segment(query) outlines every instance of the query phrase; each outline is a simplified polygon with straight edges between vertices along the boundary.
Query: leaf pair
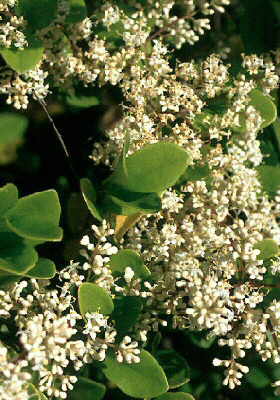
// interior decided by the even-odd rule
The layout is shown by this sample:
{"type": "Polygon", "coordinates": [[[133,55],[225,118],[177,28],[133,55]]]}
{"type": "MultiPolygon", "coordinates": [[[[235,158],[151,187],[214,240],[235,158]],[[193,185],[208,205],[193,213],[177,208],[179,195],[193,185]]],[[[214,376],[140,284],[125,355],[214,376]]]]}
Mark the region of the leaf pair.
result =
{"type": "Polygon", "coordinates": [[[161,201],[160,197],[161,193],[176,182],[186,169],[190,159],[186,151],[175,144],[162,142],[148,145],[142,149],[127,157],[125,156],[128,148],[128,144],[126,141],[122,157],[117,168],[109,178],[103,182],[102,191],[97,193],[90,181],[85,178],[81,180],[81,190],[86,203],[92,215],[96,218],[101,221],[104,215],[109,214],[121,215],[129,217],[122,220],[118,227],[119,237],[143,214],[153,213],[158,212],[161,208],[161,201]]]}
{"type": "Polygon", "coordinates": [[[46,241],[59,241],[62,237],[62,229],[58,226],[61,212],[59,201],[57,194],[54,190],[49,190],[37,193],[18,199],[18,192],[16,186],[12,184],[8,184],[0,189],[0,284],[6,284],[17,280],[24,276],[41,279],[48,279],[54,276],[56,271],[54,263],[47,259],[39,258],[35,246],[46,241]]]}

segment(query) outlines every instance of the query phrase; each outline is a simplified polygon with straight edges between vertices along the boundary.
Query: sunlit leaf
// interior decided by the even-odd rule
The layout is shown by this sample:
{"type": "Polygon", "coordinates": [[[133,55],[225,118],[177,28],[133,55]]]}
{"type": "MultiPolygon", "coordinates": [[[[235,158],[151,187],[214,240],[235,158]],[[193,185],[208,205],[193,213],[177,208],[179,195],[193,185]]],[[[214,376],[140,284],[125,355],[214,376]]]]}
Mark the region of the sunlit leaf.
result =
{"type": "Polygon", "coordinates": [[[49,241],[59,241],[62,237],[62,229],[58,226],[59,222],[61,209],[57,193],[53,189],[41,192],[35,193],[24,197],[18,200],[16,206],[9,211],[6,216],[8,225],[14,232],[23,237],[29,239],[49,241]]]}
{"type": "Polygon", "coordinates": [[[111,314],[113,312],[114,306],[112,299],[107,291],[96,284],[86,282],[81,284],[79,288],[78,295],[80,311],[84,315],[87,313],[93,313],[98,312],[107,315],[111,314]]]}
{"type": "Polygon", "coordinates": [[[118,253],[112,255],[110,261],[110,265],[111,269],[114,274],[123,274],[128,266],[133,270],[136,276],[143,279],[148,278],[151,274],[147,267],[144,264],[143,260],[135,251],[128,249],[119,250],[118,253]]]}
{"type": "Polygon", "coordinates": [[[140,363],[134,363],[130,364],[126,363],[119,363],[112,351],[108,353],[104,363],[106,367],[103,371],[107,378],[118,386],[123,392],[129,396],[139,398],[147,398],[156,397],[164,393],[168,390],[168,385],[166,377],[163,370],[158,363],[152,356],[151,354],[144,350],[142,350],[140,354],[141,359],[140,363]]]}

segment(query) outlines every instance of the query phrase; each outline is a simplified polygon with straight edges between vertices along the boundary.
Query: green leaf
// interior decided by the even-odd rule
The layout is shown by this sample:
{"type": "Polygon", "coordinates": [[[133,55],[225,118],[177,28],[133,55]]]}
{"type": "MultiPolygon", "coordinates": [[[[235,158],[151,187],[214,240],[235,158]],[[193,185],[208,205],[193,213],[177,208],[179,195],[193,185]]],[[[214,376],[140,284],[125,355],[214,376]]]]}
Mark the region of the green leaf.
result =
{"type": "Polygon", "coordinates": [[[193,396],[187,393],[181,392],[169,392],[171,393],[166,393],[156,398],[156,400],[195,400],[193,396]]]}
{"type": "Polygon", "coordinates": [[[128,191],[146,193],[159,193],[171,186],[175,184],[178,179],[184,172],[190,159],[186,151],[181,148],[177,145],[172,143],[157,143],[145,146],[142,150],[138,151],[130,156],[126,158],[126,172],[123,167],[123,163],[119,164],[115,172],[106,180],[105,185],[110,188],[115,185],[123,188],[128,191]]]}
{"type": "Polygon", "coordinates": [[[77,383],[75,383],[74,388],[73,390],[69,391],[69,393],[67,399],[72,400],[100,400],[104,397],[106,390],[105,386],[92,380],[83,377],[79,377],[77,383]]]}
{"type": "Polygon", "coordinates": [[[189,181],[196,181],[206,179],[209,181],[211,171],[208,165],[206,164],[204,165],[196,165],[188,167],[185,172],[180,178],[178,182],[178,184],[183,184],[189,181]]]}
{"type": "Polygon", "coordinates": [[[18,13],[23,16],[25,20],[27,20],[29,28],[31,28],[33,31],[44,28],[50,25],[54,20],[57,14],[57,6],[58,0],[18,0],[18,13]]]}
{"type": "Polygon", "coordinates": [[[4,271],[1,271],[0,269],[0,288],[3,289],[8,289],[10,285],[12,285],[21,279],[22,277],[19,275],[10,274],[4,271]]]}
{"type": "Polygon", "coordinates": [[[114,311],[112,314],[112,318],[115,322],[116,329],[120,337],[122,337],[128,334],[129,330],[135,325],[138,320],[141,313],[142,307],[142,302],[140,297],[134,296],[123,296],[125,297],[118,298],[114,300],[114,311]]]}
{"type": "Polygon", "coordinates": [[[36,263],[38,259],[37,253],[32,246],[25,243],[24,240],[19,237],[13,233],[9,232],[2,232],[0,235],[0,269],[13,274],[22,274],[26,272],[32,268],[36,263]]]}
{"type": "Polygon", "coordinates": [[[24,116],[20,114],[16,113],[8,112],[0,113],[0,145],[4,145],[16,143],[20,143],[27,128],[28,124],[28,119],[24,116]]]}
{"type": "Polygon", "coordinates": [[[206,349],[210,348],[213,344],[216,339],[216,336],[207,337],[208,333],[204,331],[201,332],[187,332],[187,335],[193,344],[201,348],[206,349]]]}
{"type": "Polygon", "coordinates": [[[21,198],[17,203],[15,207],[8,212],[6,217],[9,228],[24,238],[31,239],[49,241],[59,241],[62,237],[62,229],[58,227],[61,209],[58,196],[55,190],[46,190],[48,191],[38,192],[21,198]]]}
{"type": "Polygon", "coordinates": [[[279,191],[280,187],[280,168],[277,166],[263,165],[258,167],[257,166],[258,176],[259,174],[259,179],[265,192],[271,197],[275,196],[278,189],[279,191]]]}
{"type": "Polygon", "coordinates": [[[8,184],[7,184],[1,188],[0,189],[0,216],[4,216],[8,210],[16,205],[18,198],[18,192],[17,188],[14,184],[10,183],[8,184]]]}
{"type": "Polygon", "coordinates": [[[50,279],[54,277],[56,273],[56,267],[54,263],[50,260],[45,258],[39,258],[39,259],[35,266],[30,270],[26,273],[24,275],[31,278],[40,279],[50,279]]]}
{"type": "Polygon", "coordinates": [[[261,389],[267,386],[271,383],[269,377],[264,369],[258,368],[253,366],[250,370],[248,374],[246,374],[246,381],[248,381],[253,387],[257,389],[261,389]]]}
{"type": "Polygon", "coordinates": [[[102,221],[102,217],[99,210],[98,209],[95,205],[97,198],[96,192],[92,184],[89,179],[85,178],[80,179],[80,185],[82,194],[88,208],[91,213],[94,217],[100,221],[102,221]]]}
{"type": "MultiPolygon", "coordinates": [[[[255,89],[250,92],[250,96],[251,100],[249,105],[253,106],[260,115],[262,117],[263,121],[261,125],[261,129],[263,129],[271,124],[276,120],[277,116],[277,109],[274,103],[269,96],[265,95],[258,89],[255,89]]],[[[240,127],[234,127],[233,130],[239,133],[243,133],[246,132],[246,118],[244,113],[240,113],[240,121],[239,119],[240,127]]]]}
{"type": "Polygon", "coordinates": [[[39,41],[36,42],[30,43],[29,42],[29,46],[23,49],[5,49],[1,50],[1,54],[4,59],[9,66],[14,70],[19,73],[24,73],[35,68],[42,59],[44,51],[44,49],[39,41]]]}
{"type": "Polygon", "coordinates": [[[184,357],[183,357],[174,350],[159,350],[155,355],[159,363],[162,367],[167,377],[169,388],[173,389],[181,386],[186,383],[190,380],[190,369],[188,364],[184,357]]]}
{"type": "Polygon", "coordinates": [[[260,253],[257,258],[261,260],[263,260],[271,258],[275,256],[279,255],[279,247],[275,241],[271,239],[264,239],[253,246],[255,247],[253,248],[261,250],[260,251],[260,253]]]}
{"type": "Polygon", "coordinates": [[[107,315],[111,314],[113,312],[114,306],[113,302],[108,292],[104,289],[98,286],[97,284],[85,282],[80,285],[78,293],[79,305],[81,314],[85,315],[87,313],[93,313],[98,312],[107,315]]]}
{"type": "Polygon", "coordinates": [[[135,272],[136,277],[144,279],[148,278],[151,274],[147,267],[144,264],[143,259],[134,251],[129,249],[120,250],[117,254],[112,255],[110,261],[110,266],[113,274],[123,274],[128,266],[135,272]]]}
{"type": "Polygon", "coordinates": [[[250,105],[252,105],[260,114],[264,121],[263,121],[261,125],[261,129],[263,129],[268,126],[276,120],[277,116],[277,109],[274,103],[271,98],[271,97],[268,96],[263,94],[260,90],[256,89],[255,89],[250,92],[250,94],[251,100],[250,105]]]}
{"type": "Polygon", "coordinates": [[[108,353],[104,363],[106,367],[103,371],[106,377],[120,388],[123,392],[129,396],[139,398],[147,398],[156,397],[164,393],[168,390],[168,385],[166,377],[163,370],[158,363],[152,356],[151,354],[144,350],[141,350],[140,356],[141,360],[140,363],[135,363],[131,364],[125,363],[119,363],[116,359],[115,355],[111,352],[108,353]]]}
{"type": "Polygon", "coordinates": [[[29,397],[30,395],[29,400],[47,400],[46,396],[36,388],[33,384],[30,383],[28,384],[27,385],[29,397]]]}
{"type": "Polygon", "coordinates": [[[66,23],[70,23],[70,24],[79,22],[86,18],[87,16],[87,9],[84,0],[69,0],[70,9],[69,13],[66,18],[66,23]]]}
{"type": "Polygon", "coordinates": [[[157,193],[140,193],[124,191],[118,191],[122,193],[122,198],[112,195],[107,195],[102,205],[105,210],[118,215],[124,215],[129,216],[135,214],[139,212],[147,214],[153,213],[157,212],[161,210],[161,200],[157,193]]]}

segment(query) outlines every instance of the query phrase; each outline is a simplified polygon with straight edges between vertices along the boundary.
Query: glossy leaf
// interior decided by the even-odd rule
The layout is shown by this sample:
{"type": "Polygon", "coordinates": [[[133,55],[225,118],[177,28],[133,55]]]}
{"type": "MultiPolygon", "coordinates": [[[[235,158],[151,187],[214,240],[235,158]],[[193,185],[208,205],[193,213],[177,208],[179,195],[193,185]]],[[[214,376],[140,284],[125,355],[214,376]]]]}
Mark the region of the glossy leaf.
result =
{"type": "MultiPolygon", "coordinates": [[[[277,116],[277,109],[274,103],[269,96],[265,95],[258,89],[255,89],[250,92],[250,96],[251,100],[249,105],[253,106],[260,115],[262,117],[263,121],[261,125],[261,129],[263,129],[271,124],[276,120],[277,116]]],[[[234,127],[234,131],[241,133],[246,132],[246,118],[243,112],[242,114],[241,112],[239,121],[240,125],[239,127],[234,127]]]]}
{"type": "Polygon", "coordinates": [[[130,364],[126,363],[119,363],[112,351],[108,353],[104,363],[106,367],[103,371],[107,378],[119,387],[123,392],[129,396],[139,398],[147,398],[156,397],[164,393],[168,390],[168,385],[166,377],[162,368],[149,352],[142,350],[140,354],[141,359],[140,363],[134,363],[130,364]]]}
{"type": "Polygon", "coordinates": [[[159,363],[162,367],[166,375],[168,382],[169,386],[171,389],[179,387],[186,383],[190,380],[190,369],[188,364],[184,357],[183,357],[174,350],[159,350],[155,355],[159,363]]]}
{"type": "Polygon", "coordinates": [[[51,24],[54,20],[57,14],[57,10],[58,0],[18,0],[18,13],[23,16],[28,23],[29,28],[35,31],[35,30],[44,28],[51,24]]]}
{"type": "Polygon", "coordinates": [[[15,185],[11,183],[10,183],[0,188],[0,216],[4,216],[8,210],[16,205],[18,198],[18,191],[15,185]]]}
{"type": "Polygon", "coordinates": [[[31,278],[40,279],[50,279],[54,277],[56,273],[56,267],[54,263],[50,260],[45,258],[39,258],[39,259],[35,266],[24,275],[31,278]]]}
{"type": "Polygon", "coordinates": [[[140,150],[126,158],[126,172],[123,167],[123,163],[121,163],[111,177],[106,182],[106,187],[118,186],[132,192],[153,193],[159,193],[171,186],[175,184],[178,179],[183,173],[188,165],[189,159],[187,152],[175,144],[169,143],[158,143],[145,146],[142,150],[140,150]]]}
{"type": "Polygon", "coordinates": [[[87,9],[84,0],[68,0],[69,2],[69,6],[70,8],[69,13],[66,18],[66,23],[76,23],[81,21],[87,17],[87,9]]]}
{"type": "Polygon", "coordinates": [[[97,284],[85,282],[80,285],[78,293],[79,304],[80,310],[82,314],[99,312],[105,315],[109,315],[113,312],[114,306],[112,299],[108,292],[104,289],[98,286],[97,284]]]}
{"type": "Polygon", "coordinates": [[[157,212],[161,210],[161,200],[159,196],[155,193],[145,193],[125,192],[122,198],[112,195],[107,195],[103,206],[104,206],[106,210],[118,215],[124,215],[128,216],[133,215],[139,212],[147,214],[153,213],[157,212]]]}
{"type": "Polygon", "coordinates": [[[120,337],[122,337],[128,334],[129,330],[135,325],[139,318],[142,308],[142,302],[140,297],[134,296],[123,296],[125,297],[118,298],[114,300],[114,311],[112,315],[112,319],[114,319],[115,323],[116,329],[120,337]]]}
{"type": "Polygon", "coordinates": [[[4,112],[0,114],[0,145],[4,145],[8,144],[19,143],[22,141],[23,137],[28,125],[28,119],[24,116],[20,114],[16,113],[8,112],[4,112]]]}
{"type": "Polygon", "coordinates": [[[80,181],[80,185],[82,194],[88,208],[91,213],[94,217],[100,221],[102,221],[102,217],[99,210],[98,209],[95,204],[97,199],[97,198],[96,192],[92,184],[89,179],[83,177],[80,181]]]}
{"type": "Polygon", "coordinates": [[[36,45],[31,43],[30,42],[29,46],[23,49],[5,49],[1,50],[1,54],[6,62],[12,69],[21,74],[35,68],[41,60],[43,56],[44,50],[42,46],[37,43],[36,45]]]}
{"type": "Polygon", "coordinates": [[[182,184],[189,181],[193,182],[194,181],[203,180],[208,178],[209,181],[209,179],[211,171],[207,164],[203,165],[197,165],[188,167],[184,173],[180,178],[178,184],[182,184]]]}
{"type": "Polygon", "coordinates": [[[277,116],[277,109],[274,103],[269,96],[263,94],[260,90],[256,89],[254,89],[250,94],[251,100],[250,104],[257,110],[258,110],[260,114],[264,121],[262,123],[261,128],[263,129],[268,126],[276,120],[277,116]]]}
{"type": "Polygon", "coordinates": [[[37,253],[31,245],[27,244],[19,237],[13,233],[7,232],[2,232],[0,235],[0,269],[9,273],[22,274],[34,267],[38,259],[37,253]]]}
{"type": "Polygon", "coordinates": [[[6,218],[7,218],[8,227],[22,237],[29,239],[48,241],[59,241],[62,237],[62,229],[58,226],[59,222],[61,209],[57,193],[53,189],[41,192],[35,193],[22,198],[18,201],[15,207],[9,211],[6,218]]]}
{"type": "Polygon", "coordinates": [[[100,400],[104,397],[106,390],[105,386],[92,380],[83,377],[79,377],[77,383],[75,383],[74,388],[73,390],[69,391],[69,393],[67,399],[72,400],[100,400]]]}
{"type": "Polygon", "coordinates": [[[257,258],[261,260],[269,259],[270,258],[279,255],[279,247],[275,241],[271,239],[264,239],[256,244],[255,244],[254,248],[259,249],[260,251],[260,253],[257,258]]]}
{"type": "Polygon", "coordinates": [[[280,189],[280,168],[277,166],[263,165],[257,168],[259,179],[265,192],[271,197],[275,196],[278,189],[280,189]]]}
{"type": "Polygon", "coordinates": [[[136,277],[145,279],[149,277],[151,274],[147,267],[144,264],[143,259],[134,251],[129,249],[120,250],[117,254],[112,255],[110,261],[110,266],[113,274],[123,274],[128,266],[135,272],[136,277]]]}
{"type": "Polygon", "coordinates": [[[156,400],[195,400],[193,396],[187,393],[181,392],[169,392],[171,393],[166,393],[156,398],[156,400]]]}

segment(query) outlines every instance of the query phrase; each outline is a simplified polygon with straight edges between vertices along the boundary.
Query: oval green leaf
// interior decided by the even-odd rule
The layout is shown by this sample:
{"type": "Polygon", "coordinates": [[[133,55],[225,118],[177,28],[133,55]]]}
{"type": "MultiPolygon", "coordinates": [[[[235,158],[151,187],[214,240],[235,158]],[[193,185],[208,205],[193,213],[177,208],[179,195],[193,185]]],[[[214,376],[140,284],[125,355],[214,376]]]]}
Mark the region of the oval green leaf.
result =
{"type": "Polygon", "coordinates": [[[57,10],[58,0],[18,0],[17,8],[19,15],[23,16],[28,23],[29,28],[35,31],[46,27],[51,24],[54,20],[57,14],[57,10]]]}
{"type": "MultiPolygon", "coordinates": [[[[258,89],[253,89],[250,93],[251,100],[249,105],[253,106],[260,115],[262,117],[263,121],[260,128],[263,129],[271,124],[276,120],[277,116],[277,110],[276,106],[269,96],[266,95],[258,89]]],[[[240,113],[240,122],[239,120],[240,126],[238,127],[234,127],[234,131],[241,133],[246,132],[246,119],[244,113],[240,113]]]]}
{"type": "Polygon", "coordinates": [[[117,196],[113,195],[107,195],[102,205],[106,211],[119,215],[124,215],[128,216],[133,215],[140,212],[146,214],[154,213],[161,210],[161,200],[157,193],[139,193],[123,191],[121,194],[122,197],[117,196]]]}
{"type": "Polygon", "coordinates": [[[12,69],[21,74],[33,69],[34,69],[41,60],[43,56],[44,51],[44,47],[37,47],[39,46],[34,47],[31,45],[23,49],[7,49],[1,50],[1,54],[6,62],[12,69]]]}
{"type": "Polygon", "coordinates": [[[86,204],[89,210],[94,217],[100,221],[102,221],[102,217],[100,212],[98,209],[95,205],[97,199],[97,195],[95,190],[92,184],[89,179],[83,177],[80,181],[80,185],[82,194],[86,204]]]}
{"type": "Polygon", "coordinates": [[[50,279],[54,277],[56,273],[56,267],[54,263],[50,260],[45,258],[39,258],[39,259],[35,266],[26,273],[24,275],[30,278],[41,279],[50,279]]]}
{"type": "Polygon", "coordinates": [[[167,377],[169,388],[173,389],[181,386],[186,383],[190,380],[190,369],[188,364],[184,357],[183,357],[174,350],[159,350],[155,355],[159,363],[162,367],[167,377]]]}
{"type": "Polygon", "coordinates": [[[4,216],[8,210],[12,208],[16,205],[18,198],[18,192],[17,188],[14,184],[10,183],[8,184],[7,184],[1,188],[0,189],[0,216],[4,216]]]}
{"type": "Polygon", "coordinates": [[[277,166],[266,165],[262,165],[257,168],[258,174],[259,179],[262,185],[263,189],[270,197],[274,197],[279,189],[280,189],[280,168],[277,166]]]}
{"type": "Polygon", "coordinates": [[[0,232],[0,270],[8,272],[12,274],[23,274],[29,270],[34,267],[38,260],[38,254],[31,245],[27,244],[18,236],[11,232],[0,232]]]}
{"type": "Polygon", "coordinates": [[[151,274],[148,268],[144,264],[143,260],[135,251],[128,249],[123,249],[116,254],[112,255],[110,261],[110,266],[113,274],[123,274],[128,266],[134,271],[136,277],[145,279],[149,277],[151,274]]]}
{"type": "Polygon", "coordinates": [[[92,283],[85,282],[80,285],[78,293],[79,305],[81,314],[85,315],[87,313],[93,313],[98,312],[103,314],[108,315],[112,313],[114,309],[114,305],[111,297],[107,291],[96,284],[92,283]]]}
{"type": "Polygon", "coordinates": [[[193,396],[187,393],[181,392],[169,392],[171,393],[166,393],[156,398],[156,400],[195,400],[193,396]]]}
{"type": "Polygon", "coordinates": [[[172,143],[158,143],[145,146],[142,150],[138,151],[125,159],[126,169],[123,168],[123,163],[119,164],[117,169],[105,183],[106,186],[110,188],[113,184],[132,192],[153,193],[159,193],[171,186],[175,184],[178,179],[184,172],[190,160],[190,158],[186,151],[177,145],[172,143]]]}
{"type": "Polygon", "coordinates": [[[129,364],[125,363],[119,363],[116,359],[115,355],[111,352],[108,353],[105,362],[104,361],[106,367],[103,371],[106,377],[120,388],[123,392],[129,396],[137,398],[147,398],[156,397],[164,393],[168,390],[168,383],[166,377],[162,368],[150,353],[144,350],[142,350],[140,354],[141,361],[138,363],[129,364]]]}
{"type": "Polygon", "coordinates": [[[255,244],[254,248],[260,250],[260,253],[257,258],[261,260],[263,260],[271,258],[275,256],[279,255],[279,247],[276,242],[272,239],[265,239],[255,244]]]}
{"type": "Polygon", "coordinates": [[[61,210],[58,196],[55,190],[49,190],[40,192],[29,195],[22,198],[18,201],[15,207],[8,212],[6,217],[9,228],[19,235],[27,239],[50,241],[58,241],[62,239],[62,229],[58,226],[60,217],[61,210]]]}
{"type": "Polygon", "coordinates": [[[77,383],[75,383],[74,388],[73,390],[69,391],[68,397],[66,397],[70,400],[102,400],[105,394],[106,390],[105,386],[92,380],[83,377],[79,377],[77,383]]]}

